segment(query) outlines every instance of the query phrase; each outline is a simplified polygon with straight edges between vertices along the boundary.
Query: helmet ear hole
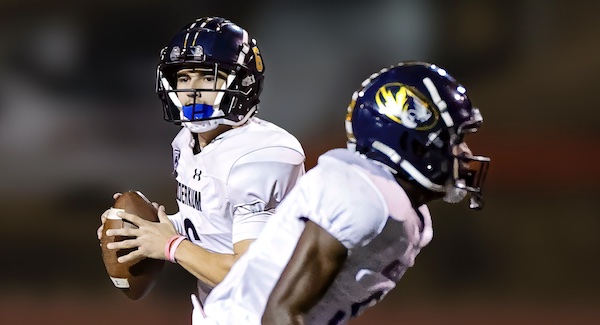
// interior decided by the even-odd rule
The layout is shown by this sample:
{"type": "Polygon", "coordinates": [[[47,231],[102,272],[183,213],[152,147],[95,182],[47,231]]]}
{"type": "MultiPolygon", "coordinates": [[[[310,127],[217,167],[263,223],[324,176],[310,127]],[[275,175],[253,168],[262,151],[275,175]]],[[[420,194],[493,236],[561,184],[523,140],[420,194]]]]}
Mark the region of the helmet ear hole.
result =
{"type": "Polygon", "coordinates": [[[428,151],[427,148],[420,143],[416,140],[413,140],[411,144],[411,150],[414,155],[419,158],[423,158],[428,151]]]}

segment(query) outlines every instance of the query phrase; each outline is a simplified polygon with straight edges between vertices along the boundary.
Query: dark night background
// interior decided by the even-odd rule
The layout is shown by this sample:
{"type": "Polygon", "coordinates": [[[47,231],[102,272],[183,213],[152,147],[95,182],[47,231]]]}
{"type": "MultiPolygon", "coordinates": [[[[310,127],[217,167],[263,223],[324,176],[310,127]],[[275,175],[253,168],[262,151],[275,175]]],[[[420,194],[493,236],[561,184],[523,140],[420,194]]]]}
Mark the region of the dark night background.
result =
{"type": "Polygon", "coordinates": [[[484,211],[470,212],[466,205],[431,204],[435,237],[389,297],[352,324],[600,324],[600,225],[598,197],[600,178],[598,79],[600,72],[600,2],[553,0],[495,1],[374,0],[368,1],[134,1],[0,0],[0,235],[0,324],[189,324],[194,280],[174,264],[167,266],[154,290],[144,299],[132,302],[114,288],[105,272],[96,235],[100,214],[112,204],[112,193],[135,188],[175,212],[170,143],[179,128],[162,120],[161,106],[153,87],[159,51],[182,25],[200,16],[221,15],[243,26],[256,38],[265,62],[266,76],[259,116],[283,126],[298,137],[306,149],[309,169],[326,149],[345,146],[344,115],[352,93],[370,73],[403,60],[431,61],[445,68],[465,86],[474,105],[480,108],[486,122],[480,132],[468,139],[473,152],[492,157],[484,211]]]}

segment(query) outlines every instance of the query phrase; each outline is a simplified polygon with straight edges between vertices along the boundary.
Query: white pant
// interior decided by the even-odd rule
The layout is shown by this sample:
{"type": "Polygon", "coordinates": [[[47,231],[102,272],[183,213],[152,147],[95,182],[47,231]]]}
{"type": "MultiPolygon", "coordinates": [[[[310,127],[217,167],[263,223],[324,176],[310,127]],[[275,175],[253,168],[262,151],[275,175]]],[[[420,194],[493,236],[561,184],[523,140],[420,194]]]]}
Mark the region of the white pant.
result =
{"type": "Polygon", "coordinates": [[[204,308],[196,296],[192,293],[191,298],[193,306],[192,319],[192,325],[261,325],[261,321],[259,316],[251,314],[245,309],[237,305],[227,304],[225,303],[209,305],[204,308]]]}

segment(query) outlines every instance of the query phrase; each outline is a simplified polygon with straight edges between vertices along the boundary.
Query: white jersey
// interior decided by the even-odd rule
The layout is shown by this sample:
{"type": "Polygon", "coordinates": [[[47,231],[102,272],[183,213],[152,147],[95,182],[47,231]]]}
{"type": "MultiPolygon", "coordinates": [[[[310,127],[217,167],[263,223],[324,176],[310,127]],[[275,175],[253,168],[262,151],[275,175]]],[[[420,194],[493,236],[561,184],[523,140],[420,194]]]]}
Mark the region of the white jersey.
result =
{"type": "MultiPolygon", "coordinates": [[[[233,254],[233,243],[244,240],[257,238],[267,219],[273,214],[274,209],[295,184],[298,178],[304,174],[304,152],[298,140],[286,131],[271,123],[257,118],[252,118],[247,125],[229,130],[218,136],[199,153],[193,154],[194,141],[190,131],[184,127],[172,141],[174,169],[177,183],[177,200],[179,212],[169,217],[178,232],[186,236],[191,241],[209,251],[218,253],[233,254]]],[[[210,288],[199,282],[199,293],[202,301],[210,288]]]]}
{"type": "Polygon", "coordinates": [[[392,289],[407,269],[413,265],[416,255],[431,240],[433,232],[428,208],[424,205],[414,210],[404,190],[398,184],[390,172],[374,162],[344,149],[335,149],[321,156],[318,165],[301,178],[298,184],[278,207],[276,215],[270,218],[261,235],[235,264],[222,283],[217,286],[207,298],[204,310],[206,317],[200,317],[196,311],[193,324],[259,324],[270,294],[290,258],[304,228],[306,219],[313,221],[340,241],[348,250],[348,257],[335,280],[322,299],[305,316],[305,324],[343,324],[380,300],[392,289]]]}

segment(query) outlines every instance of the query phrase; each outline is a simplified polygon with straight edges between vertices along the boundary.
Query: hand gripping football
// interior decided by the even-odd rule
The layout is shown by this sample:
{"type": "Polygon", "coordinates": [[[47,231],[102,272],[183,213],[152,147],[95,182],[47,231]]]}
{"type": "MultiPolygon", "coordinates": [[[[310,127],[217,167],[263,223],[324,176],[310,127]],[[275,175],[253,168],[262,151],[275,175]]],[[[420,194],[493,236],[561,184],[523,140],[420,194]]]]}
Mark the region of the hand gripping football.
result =
{"type": "Polygon", "coordinates": [[[158,222],[157,210],[152,205],[141,193],[134,191],[123,192],[115,201],[104,224],[101,245],[103,261],[109,276],[115,286],[132,300],[136,300],[145,296],[151,289],[154,285],[159,274],[164,264],[164,260],[159,260],[148,258],[142,258],[126,263],[119,263],[116,259],[120,256],[128,254],[132,250],[110,250],[106,248],[106,243],[120,241],[128,238],[120,236],[106,236],[106,230],[127,227],[137,227],[117,216],[119,210],[134,214],[146,220],[158,222]]]}

